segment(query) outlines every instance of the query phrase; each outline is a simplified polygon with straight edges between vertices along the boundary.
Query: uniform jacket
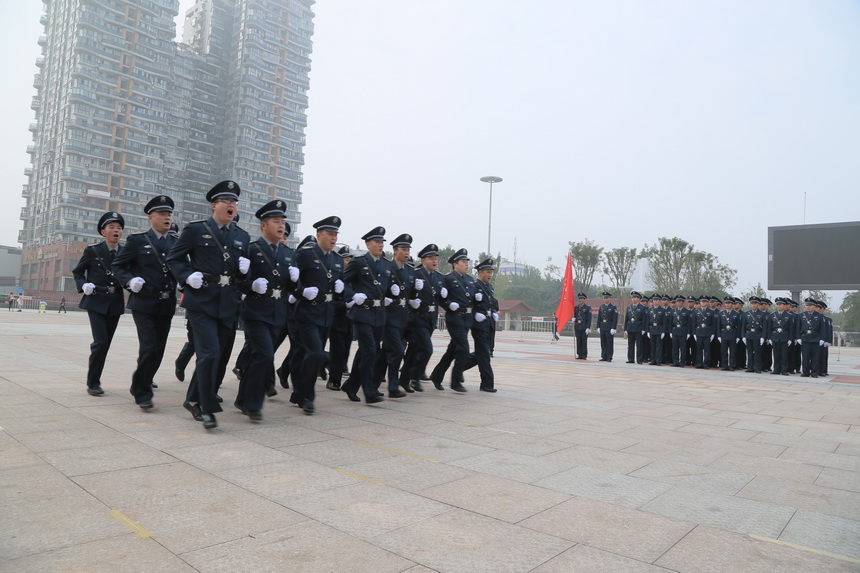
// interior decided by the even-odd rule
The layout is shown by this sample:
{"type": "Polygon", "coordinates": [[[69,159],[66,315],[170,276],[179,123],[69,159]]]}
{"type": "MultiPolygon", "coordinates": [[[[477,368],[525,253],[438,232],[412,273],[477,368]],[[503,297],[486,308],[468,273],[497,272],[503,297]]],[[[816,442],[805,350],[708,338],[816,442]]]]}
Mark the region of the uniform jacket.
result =
{"type": "Polygon", "coordinates": [[[480,313],[487,317],[482,323],[474,319],[471,328],[474,330],[489,331],[494,329],[495,321],[492,315],[498,312],[498,302],[494,294],[493,285],[479,280],[475,280],[475,293],[482,293],[482,300],[473,302],[473,315],[480,313]]]}
{"type": "MultiPolygon", "coordinates": [[[[332,327],[335,307],[332,303],[336,300],[346,300],[346,290],[342,293],[335,293],[335,281],[341,280],[345,281],[343,261],[343,257],[332,250],[326,254],[320,246],[314,243],[296,252],[296,265],[300,272],[299,284],[297,288],[295,312],[294,319],[299,322],[310,323],[322,327],[332,327]],[[315,299],[309,300],[301,295],[302,290],[309,287],[317,287],[319,291],[315,299]]],[[[348,268],[355,264],[354,258],[348,268]]]]}
{"type": "Polygon", "coordinates": [[[644,332],[646,328],[647,310],[645,306],[640,303],[627,307],[625,315],[624,326],[624,332],[644,332]]]}
{"type": "Polygon", "coordinates": [[[592,310],[590,306],[586,304],[576,305],[574,311],[574,331],[583,331],[591,328],[592,318],[592,310]]]}
{"type": "Polygon", "coordinates": [[[424,284],[421,290],[416,292],[417,298],[421,299],[421,304],[417,310],[410,309],[411,315],[411,321],[420,323],[429,328],[435,329],[438,317],[438,309],[442,301],[440,291],[443,285],[444,277],[437,271],[427,271],[423,266],[419,266],[415,273],[415,278],[419,278],[423,280],[424,284]]]}
{"type": "Polygon", "coordinates": [[[670,331],[673,337],[678,337],[685,338],[692,333],[691,324],[692,326],[692,314],[690,310],[686,308],[678,309],[673,307],[668,314],[670,329],[670,331]]]}
{"type": "Polygon", "coordinates": [[[387,312],[384,306],[384,298],[394,298],[390,291],[392,263],[381,256],[376,263],[369,253],[359,257],[353,258],[346,270],[343,280],[350,287],[353,292],[366,294],[367,300],[361,305],[355,304],[347,311],[347,316],[355,322],[377,326],[385,326],[387,312]]]}
{"type": "Polygon", "coordinates": [[[759,310],[755,311],[749,310],[742,313],[741,327],[742,338],[754,340],[755,339],[766,338],[766,331],[767,327],[766,318],[763,312],[759,310]]]}
{"type": "Polygon", "coordinates": [[[391,285],[397,284],[400,289],[400,293],[396,296],[390,293],[390,288],[387,296],[394,301],[386,308],[386,325],[402,329],[406,327],[409,317],[409,311],[411,308],[408,304],[408,300],[415,298],[415,294],[414,284],[416,276],[416,271],[410,264],[404,264],[403,268],[398,268],[395,262],[391,262],[391,285]]]}
{"type": "Polygon", "coordinates": [[[274,252],[271,245],[263,236],[249,245],[251,263],[247,279],[241,286],[247,297],[243,301],[241,313],[243,320],[253,320],[282,327],[286,324],[288,308],[288,296],[295,292],[296,284],[290,280],[288,268],[295,264],[295,251],[286,245],[277,244],[274,252]],[[258,294],[252,290],[251,285],[257,278],[265,278],[268,282],[266,294],[258,294]]]}
{"type": "Polygon", "coordinates": [[[721,338],[732,339],[740,338],[741,314],[734,310],[724,310],[718,312],[716,317],[717,321],[716,327],[717,331],[717,336],[721,338]]]}
{"type": "Polygon", "coordinates": [[[670,320],[669,309],[661,306],[648,309],[648,324],[646,330],[651,336],[669,333],[670,320]]]}
{"type": "Polygon", "coordinates": [[[716,334],[715,311],[709,308],[704,309],[700,308],[695,308],[692,314],[693,326],[693,333],[698,337],[708,337],[716,334]]]}
{"type": "Polygon", "coordinates": [[[143,233],[137,233],[129,236],[122,251],[113,262],[112,267],[115,276],[124,287],[128,288],[129,281],[136,277],[144,278],[145,283],[139,293],[130,292],[127,306],[130,310],[165,316],[173,316],[176,310],[176,281],[167,266],[166,258],[177,239],[169,234],[164,237],[164,250],[159,250],[160,243],[157,234],[151,229],[143,233]]]}
{"type": "MultiPolygon", "coordinates": [[[[78,263],[72,272],[75,279],[78,292],[83,292],[82,288],[85,283],[93,283],[98,288],[93,294],[83,296],[79,305],[81,309],[106,315],[122,315],[125,309],[124,292],[120,283],[113,275],[109,262],[109,249],[105,241],[92,245],[86,246],[78,263]],[[104,291],[113,288],[113,293],[104,291]]],[[[122,253],[123,246],[117,246],[117,255],[122,253]]]]}
{"type": "Polygon", "coordinates": [[[769,340],[776,342],[784,342],[796,340],[796,330],[797,326],[795,317],[788,312],[774,312],[769,317],[769,340]]]}
{"type": "Polygon", "coordinates": [[[458,325],[468,329],[470,328],[473,321],[472,307],[474,299],[475,289],[475,279],[469,275],[465,275],[452,271],[444,276],[443,286],[448,290],[448,297],[443,301],[442,305],[446,310],[446,324],[453,325],[458,325]],[[449,310],[452,302],[458,303],[459,307],[456,311],[449,310]]]}
{"type": "Polygon", "coordinates": [[[617,308],[614,304],[611,303],[607,304],[602,304],[599,309],[598,314],[598,327],[600,331],[608,331],[616,328],[618,321],[618,312],[617,308]]]}
{"type": "Polygon", "coordinates": [[[798,315],[796,325],[798,337],[805,343],[818,343],[822,338],[822,333],[824,326],[824,322],[820,313],[816,312],[803,312],[798,315]]]}

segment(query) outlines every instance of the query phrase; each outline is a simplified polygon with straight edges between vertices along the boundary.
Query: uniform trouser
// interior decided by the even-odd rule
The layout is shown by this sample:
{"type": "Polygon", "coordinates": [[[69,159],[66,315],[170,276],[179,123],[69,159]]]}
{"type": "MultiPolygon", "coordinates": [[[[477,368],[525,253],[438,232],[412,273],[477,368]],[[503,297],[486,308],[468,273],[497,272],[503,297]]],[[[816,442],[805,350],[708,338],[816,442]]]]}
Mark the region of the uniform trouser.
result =
{"type": "Polygon", "coordinates": [[[819,375],[820,371],[820,344],[818,341],[812,342],[807,342],[803,341],[801,346],[802,356],[802,373],[805,375],[819,375]]]}
{"type": "Polygon", "coordinates": [[[353,322],[354,339],[358,342],[358,346],[348,380],[341,387],[346,390],[357,393],[358,389],[362,389],[366,397],[378,394],[374,378],[374,370],[382,339],[384,327],[371,325],[365,323],[353,322]]]}
{"type": "Polygon", "coordinates": [[[280,377],[286,379],[298,372],[303,356],[303,352],[298,334],[298,322],[294,320],[287,320],[287,337],[289,338],[290,346],[289,350],[277,372],[280,377]]]}
{"type": "Polygon", "coordinates": [[[686,334],[673,334],[671,343],[672,363],[677,366],[681,366],[685,365],[686,351],[686,334]]]}
{"type": "Polygon", "coordinates": [[[612,360],[614,352],[614,336],[610,332],[610,330],[600,330],[601,352],[601,359],[608,361],[612,360]]]}
{"type": "Polygon", "coordinates": [[[399,389],[400,383],[400,375],[399,371],[404,355],[404,347],[403,340],[404,328],[390,324],[386,324],[383,334],[382,350],[377,355],[374,374],[374,383],[377,391],[381,383],[382,379],[386,377],[387,370],[387,383],[389,392],[395,392],[399,389]]]}
{"type": "Polygon", "coordinates": [[[695,363],[696,367],[708,368],[710,363],[710,358],[711,344],[710,335],[700,335],[696,337],[696,348],[695,363]]]}
{"type": "Polygon", "coordinates": [[[762,347],[762,369],[767,370],[771,369],[773,365],[773,348],[771,344],[766,342],[762,347]]]}
{"type": "Polygon", "coordinates": [[[641,357],[636,361],[639,362],[650,361],[651,357],[651,342],[650,337],[646,334],[641,335],[641,342],[642,348],[641,357]]]}
{"type": "Polygon", "coordinates": [[[136,326],[139,342],[139,349],[137,367],[132,376],[130,392],[135,398],[136,403],[152,399],[153,395],[152,388],[154,378],[163,359],[172,319],[172,315],[161,315],[133,310],[132,314],[136,326]]]}
{"type": "Polygon", "coordinates": [[[714,339],[710,343],[710,360],[708,365],[711,367],[721,366],[725,367],[725,363],[721,363],[721,343],[717,339],[715,334],[714,339]]]}
{"type": "Polygon", "coordinates": [[[820,346],[820,359],[819,374],[824,375],[828,375],[829,349],[827,346],[820,346]]]}
{"type": "Polygon", "coordinates": [[[328,377],[330,382],[340,387],[342,378],[347,365],[352,341],[352,333],[350,327],[345,330],[331,330],[329,333],[329,345],[330,363],[328,377]]]}
{"type": "Polygon", "coordinates": [[[467,370],[477,365],[479,369],[480,377],[480,388],[494,388],[494,375],[491,364],[491,349],[493,329],[480,328],[482,329],[472,328],[471,332],[474,343],[474,352],[470,354],[463,370],[467,370]]]}
{"type": "Polygon", "coordinates": [[[729,333],[723,333],[721,337],[720,348],[721,352],[721,367],[724,369],[728,369],[735,370],[737,367],[737,339],[736,335],[729,333]]]}
{"type": "Polygon", "coordinates": [[[238,406],[250,411],[262,409],[266,389],[273,386],[275,376],[274,359],[275,347],[280,329],[275,325],[256,320],[245,320],[244,325],[245,344],[243,351],[247,350],[248,357],[247,362],[242,371],[236,402],[238,406]]]}
{"type": "Polygon", "coordinates": [[[756,372],[761,372],[762,368],[762,345],[759,337],[753,338],[746,338],[747,358],[747,370],[752,370],[756,372]]]}
{"type": "Polygon", "coordinates": [[[245,321],[244,331],[245,333],[243,346],[236,360],[235,367],[243,375],[250,365],[252,360],[252,350],[247,333],[247,321],[245,321]]]}
{"type": "Polygon", "coordinates": [[[788,341],[773,341],[773,373],[788,373],[789,369],[789,354],[790,346],[788,345],[788,341]]]}
{"type": "Polygon", "coordinates": [[[190,324],[187,320],[185,322],[187,335],[187,339],[175,361],[176,368],[184,371],[194,355],[194,350],[193,335],[190,324]]]}
{"type": "Polygon", "coordinates": [[[101,377],[109,349],[121,315],[107,315],[88,310],[88,314],[93,340],[90,346],[91,353],[89,359],[87,378],[87,387],[92,388],[101,386],[101,377]]]}
{"type": "Polygon", "coordinates": [[[799,371],[800,366],[800,345],[797,345],[796,342],[789,346],[788,351],[788,372],[795,372],[799,371]]]}
{"type": "Polygon", "coordinates": [[[628,362],[633,362],[642,363],[643,359],[643,337],[644,337],[640,331],[630,331],[628,334],[628,362]]]}
{"type": "Polygon", "coordinates": [[[662,364],[663,354],[663,348],[664,340],[660,337],[664,335],[660,333],[653,333],[650,335],[651,347],[651,364],[662,364]]]}
{"type": "Polygon", "coordinates": [[[409,337],[409,344],[406,353],[405,362],[404,377],[409,381],[421,379],[425,371],[433,352],[432,338],[433,328],[425,323],[412,322],[407,330],[409,337]]]}
{"type": "Polygon", "coordinates": [[[745,339],[741,338],[737,343],[737,349],[736,368],[742,369],[746,368],[746,344],[745,339]]]}
{"type": "Polygon", "coordinates": [[[669,364],[673,362],[672,347],[672,343],[669,337],[669,333],[667,333],[663,340],[663,346],[662,363],[669,364]]]}
{"type": "Polygon", "coordinates": [[[202,414],[211,414],[223,411],[215,396],[226,371],[234,343],[236,331],[236,322],[231,320],[223,320],[200,312],[188,310],[186,315],[192,327],[196,354],[196,366],[187,391],[186,400],[193,403],[198,403],[202,414]]]}
{"type": "Polygon", "coordinates": [[[325,361],[325,353],[324,349],[329,328],[309,322],[296,322],[297,340],[302,350],[302,356],[300,361],[291,362],[293,385],[292,401],[302,406],[306,400],[315,400],[315,385],[316,379],[325,361]]]}
{"type": "Polygon", "coordinates": [[[578,358],[587,358],[588,350],[588,337],[585,330],[575,330],[575,344],[576,354],[578,358]]]}
{"type": "Polygon", "coordinates": [[[447,327],[450,337],[450,341],[448,346],[440,361],[433,370],[430,376],[431,380],[435,382],[441,382],[444,378],[447,371],[453,361],[453,366],[451,376],[451,385],[454,386],[461,384],[463,370],[468,359],[469,355],[469,346],[467,330],[465,326],[458,324],[448,324],[447,327]]]}

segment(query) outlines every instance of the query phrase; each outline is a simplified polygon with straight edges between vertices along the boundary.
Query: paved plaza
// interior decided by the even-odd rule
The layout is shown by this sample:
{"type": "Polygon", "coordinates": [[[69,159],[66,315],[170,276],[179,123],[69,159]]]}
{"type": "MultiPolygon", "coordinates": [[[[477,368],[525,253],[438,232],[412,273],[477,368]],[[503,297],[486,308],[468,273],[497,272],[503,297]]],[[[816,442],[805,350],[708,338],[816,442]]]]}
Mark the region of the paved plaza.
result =
{"type": "MultiPolygon", "coordinates": [[[[598,340],[592,339],[588,362],[573,360],[573,339],[552,343],[549,335],[498,333],[494,362],[498,394],[478,392],[477,369],[466,373],[467,394],[439,391],[427,382],[423,392],[369,406],[317,385],[316,415],[308,416],[288,401],[288,390],[267,401],[262,422],[254,423],[232,407],[238,380],[229,372],[221,391],[225,406],[216,431],[206,431],[181,407],[186,386],[173,377],[173,361],[185,339],[184,320],[176,316],[151,411],[138,409],[128,391],[138,350],[132,316],[123,316],[103,376],[104,397],[86,394],[85,373],[91,338],[86,313],[6,312],[2,309],[0,321],[0,572],[151,572],[492,572],[825,572],[860,571],[860,349],[831,349],[830,377],[815,379],[625,364],[627,343],[619,338],[613,363],[599,363],[598,340]]],[[[437,332],[434,365],[448,339],[437,332]]],[[[234,357],[243,343],[239,332],[234,357]]]]}

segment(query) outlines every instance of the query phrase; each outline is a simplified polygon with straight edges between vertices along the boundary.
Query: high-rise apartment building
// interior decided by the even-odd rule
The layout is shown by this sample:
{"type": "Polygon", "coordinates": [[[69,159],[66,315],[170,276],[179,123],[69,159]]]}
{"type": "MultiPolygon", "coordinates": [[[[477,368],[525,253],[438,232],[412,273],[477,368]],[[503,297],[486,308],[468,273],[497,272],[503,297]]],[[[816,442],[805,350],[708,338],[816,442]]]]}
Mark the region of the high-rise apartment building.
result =
{"type": "Polygon", "coordinates": [[[313,21],[312,0],[200,0],[186,13],[183,42],[174,42],[178,0],[44,0],[42,56],[37,59],[32,106],[37,118],[30,126],[35,143],[27,148],[33,164],[25,170],[23,221],[21,284],[25,289],[74,290],[70,272],[86,245],[101,239],[96,230],[97,219],[106,211],[122,212],[128,234],[149,228],[141,207],[156,194],[169,194],[175,202],[178,225],[210,215],[204,194],[216,181],[233,178],[242,186],[241,220],[248,224],[257,208],[274,197],[287,200],[288,220],[294,229],[299,221],[300,192],[313,21]]]}

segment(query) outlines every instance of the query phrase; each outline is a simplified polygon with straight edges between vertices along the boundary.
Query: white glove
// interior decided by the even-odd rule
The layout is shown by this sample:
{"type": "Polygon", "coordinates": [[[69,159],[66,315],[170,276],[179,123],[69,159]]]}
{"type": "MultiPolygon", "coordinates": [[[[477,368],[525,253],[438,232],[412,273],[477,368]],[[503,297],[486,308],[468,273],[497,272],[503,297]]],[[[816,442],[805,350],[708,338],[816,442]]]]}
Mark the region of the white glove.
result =
{"type": "Polygon", "coordinates": [[[646,335],[650,340],[651,336],[650,332],[649,331],[646,335]]]}
{"type": "Polygon", "coordinates": [[[288,269],[289,276],[291,281],[294,282],[298,282],[300,274],[300,272],[298,268],[297,267],[289,266],[288,269]]]}
{"type": "Polygon", "coordinates": [[[358,305],[363,305],[367,299],[367,295],[359,292],[360,293],[355,293],[352,299],[353,302],[358,305]]]}
{"type": "Polygon", "coordinates": [[[697,341],[697,335],[693,335],[694,342],[695,341],[697,341]]]}
{"type": "Polygon", "coordinates": [[[297,301],[298,300],[294,297],[295,296],[291,294],[288,296],[288,300],[289,304],[295,304],[297,301]]]}
{"type": "Polygon", "coordinates": [[[481,302],[483,298],[483,296],[481,292],[476,292],[474,297],[477,302],[481,302]]]}
{"type": "Polygon", "coordinates": [[[319,292],[319,288],[314,286],[312,287],[307,287],[303,290],[302,295],[305,299],[310,300],[314,300],[318,296],[319,292]]]}
{"type": "Polygon", "coordinates": [[[137,293],[141,290],[145,282],[145,280],[140,277],[135,277],[130,280],[128,284],[129,288],[132,292],[137,293]]]}
{"type": "Polygon", "coordinates": [[[448,294],[448,291],[446,287],[442,287],[440,290],[440,296],[443,298],[447,298],[448,294]]]}
{"type": "Polygon", "coordinates": [[[82,290],[85,295],[90,295],[95,291],[95,287],[94,283],[87,282],[82,285],[82,290]]]}
{"type": "Polygon", "coordinates": [[[800,345],[802,344],[802,340],[801,339],[797,339],[796,342],[799,346],[800,345]]]}
{"type": "Polygon", "coordinates": [[[385,297],[384,300],[384,306],[389,306],[393,301],[394,300],[388,297],[385,297]]]}
{"type": "Polygon", "coordinates": [[[791,346],[793,341],[792,340],[788,340],[788,346],[791,346]]]}
{"type": "Polygon", "coordinates": [[[238,267],[241,274],[246,274],[250,267],[250,260],[244,257],[240,256],[238,259],[238,267]]]}
{"type": "Polygon", "coordinates": [[[769,339],[767,342],[768,342],[768,344],[772,345],[772,340],[769,339]]]}
{"type": "Polygon", "coordinates": [[[617,331],[615,330],[617,329],[610,329],[610,333],[613,337],[615,335],[617,331]]]}
{"type": "Polygon", "coordinates": [[[689,339],[691,336],[691,334],[687,334],[686,339],[689,339]]]}
{"type": "Polygon", "coordinates": [[[419,291],[423,289],[424,285],[424,280],[419,278],[416,278],[414,284],[415,290],[419,291]]]}
{"type": "Polygon", "coordinates": [[[825,342],[824,347],[827,348],[831,346],[831,343],[827,342],[825,342]]]}
{"type": "Polygon", "coordinates": [[[716,338],[719,340],[717,341],[721,343],[722,339],[721,337],[716,338]]]}
{"type": "Polygon", "coordinates": [[[646,331],[641,331],[641,334],[644,336],[646,333],[646,331]]]}
{"type": "Polygon", "coordinates": [[[740,339],[741,338],[736,338],[736,343],[739,343],[740,339]]]}
{"type": "Polygon", "coordinates": [[[674,338],[673,337],[673,335],[670,331],[669,336],[670,339],[674,338]]]}
{"type": "Polygon", "coordinates": [[[390,288],[390,291],[392,295],[397,296],[400,294],[400,287],[396,284],[392,284],[390,288]]]}
{"type": "Polygon", "coordinates": [[[351,300],[345,304],[346,308],[348,309],[350,308],[356,304],[354,300],[351,300]]]}
{"type": "Polygon", "coordinates": [[[714,335],[712,335],[711,334],[710,339],[709,341],[713,341],[714,337],[714,335]]]}
{"type": "Polygon", "coordinates": [[[417,310],[420,306],[421,304],[421,300],[419,299],[411,299],[410,301],[409,299],[409,304],[412,308],[417,310]]]}
{"type": "Polygon", "coordinates": [[[253,281],[252,285],[252,289],[255,293],[260,294],[265,294],[267,290],[268,286],[268,280],[264,278],[260,277],[253,281]]]}
{"type": "Polygon", "coordinates": [[[760,345],[763,345],[764,343],[764,338],[762,338],[764,337],[760,338],[760,345]]]}
{"type": "Polygon", "coordinates": [[[341,279],[337,279],[334,284],[334,292],[338,294],[342,293],[344,289],[344,284],[341,279]]]}
{"type": "Polygon", "coordinates": [[[660,336],[661,341],[665,336],[665,333],[661,333],[660,336]]]}
{"type": "Polygon", "coordinates": [[[449,305],[449,309],[453,312],[457,311],[459,309],[460,305],[456,302],[451,302],[449,305]]]}
{"type": "Polygon", "coordinates": [[[244,301],[247,295],[243,293],[242,292],[240,299],[242,301],[244,301]]]}
{"type": "Polygon", "coordinates": [[[820,346],[824,346],[825,343],[824,340],[820,340],[819,343],[820,346]]]}
{"type": "Polygon", "coordinates": [[[474,317],[476,322],[481,323],[486,320],[486,315],[482,314],[483,313],[479,313],[474,315],[476,316],[474,317]]]}
{"type": "Polygon", "coordinates": [[[494,321],[498,321],[500,317],[499,318],[499,314],[494,312],[492,315],[494,320],[494,321]]]}
{"type": "Polygon", "coordinates": [[[587,328],[585,331],[585,335],[588,336],[590,334],[591,330],[587,328]]]}
{"type": "Polygon", "coordinates": [[[187,285],[195,289],[201,288],[203,281],[203,276],[201,272],[197,271],[190,274],[185,281],[187,285]]]}

